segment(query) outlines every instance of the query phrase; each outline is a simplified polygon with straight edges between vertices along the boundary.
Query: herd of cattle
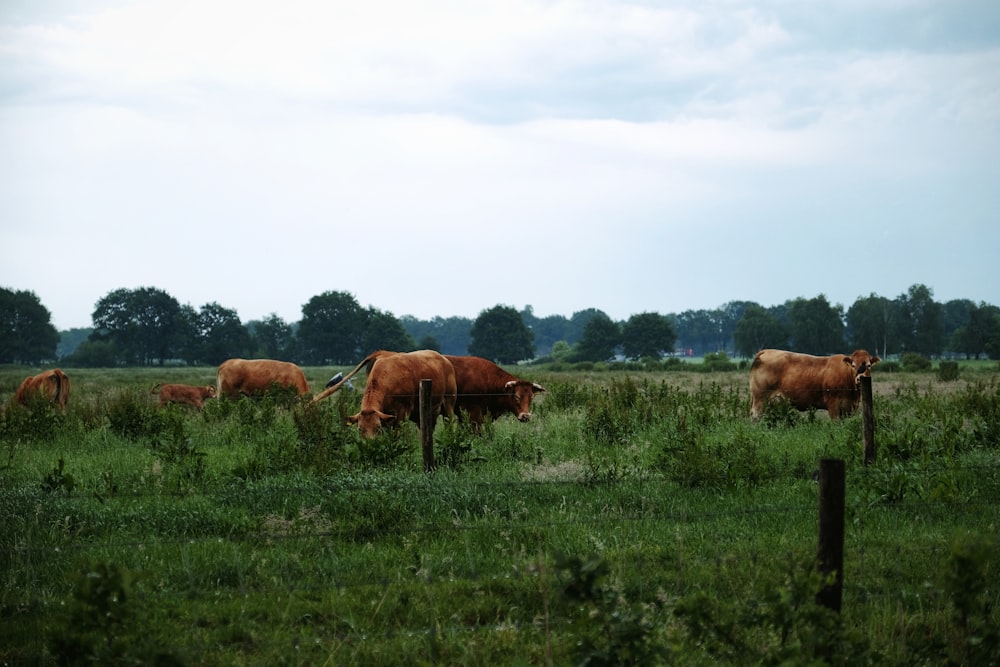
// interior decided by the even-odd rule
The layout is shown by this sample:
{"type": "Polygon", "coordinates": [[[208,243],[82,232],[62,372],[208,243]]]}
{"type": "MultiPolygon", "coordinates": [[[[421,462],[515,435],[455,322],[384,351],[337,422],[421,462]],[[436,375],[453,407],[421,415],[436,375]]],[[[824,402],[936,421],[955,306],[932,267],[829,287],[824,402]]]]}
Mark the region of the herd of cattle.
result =
{"type": "MultiPolygon", "coordinates": [[[[312,398],[313,404],[338,391],[363,369],[368,373],[359,412],[349,417],[365,437],[373,437],[382,427],[396,425],[408,419],[417,421],[420,380],[431,379],[431,412],[434,419],[441,415],[467,417],[475,432],[480,432],[484,420],[512,413],[522,422],[530,420],[532,398],[546,389],[537,383],[515,377],[489,360],[472,356],[443,355],[435,351],[395,352],[380,350],[369,355],[348,374],[331,381],[324,390],[312,398]]],[[[759,420],[768,401],[783,399],[798,410],[825,409],[834,420],[852,414],[860,402],[860,378],[869,374],[880,358],[858,349],[851,355],[816,356],[768,348],[757,353],[750,367],[751,420],[759,420]]],[[[153,389],[161,405],[176,403],[201,408],[207,399],[218,397],[237,398],[264,392],[275,385],[288,388],[303,396],[311,391],[302,369],[293,363],[274,360],[229,359],[218,367],[216,385],[157,384],[153,389]]],[[[26,378],[14,394],[14,405],[29,405],[33,395],[41,395],[64,411],[70,392],[70,380],[59,368],[26,378]]]]}

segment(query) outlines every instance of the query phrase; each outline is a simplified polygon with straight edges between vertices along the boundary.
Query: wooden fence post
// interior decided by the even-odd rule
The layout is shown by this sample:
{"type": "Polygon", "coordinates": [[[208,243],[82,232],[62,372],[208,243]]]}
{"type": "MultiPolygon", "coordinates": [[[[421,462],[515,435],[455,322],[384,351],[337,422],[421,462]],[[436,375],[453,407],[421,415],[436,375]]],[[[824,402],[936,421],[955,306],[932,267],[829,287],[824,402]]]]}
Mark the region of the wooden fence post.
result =
{"type": "Polygon", "coordinates": [[[433,433],[435,424],[432,413],[432,381],[428,379],[421,379],[419,387],[419,414],[421,442],[424,468],[425,472],[433,471],[435,467],[433,448],[433,433]]]}
{"type": "Polygon", "coordinates": [[[860,376],[860,380],[863,428],[863,462],[865,466],[874,465],[876,458],[875,429],[874,425],[872,379],[870,376],[860,376]]]}
{"type": "Polygon", "coordinates": [[[839,613],[841,609],[843,584],[844,524],[845,492],[845,462],[840,459],[822,459],[820,463],[819,476],[819,520],[818,565],[820,572],[824,575],[835,574],[834,581],[820,590],[816,597],[817,603],[839,613]]]}

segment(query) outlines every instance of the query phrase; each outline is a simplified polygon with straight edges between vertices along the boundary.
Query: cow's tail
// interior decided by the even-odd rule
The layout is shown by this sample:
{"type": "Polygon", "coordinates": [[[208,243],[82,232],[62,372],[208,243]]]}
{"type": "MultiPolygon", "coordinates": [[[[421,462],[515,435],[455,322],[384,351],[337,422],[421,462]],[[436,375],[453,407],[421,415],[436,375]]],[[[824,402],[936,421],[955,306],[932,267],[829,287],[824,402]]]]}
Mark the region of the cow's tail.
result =
{"type": "Polygon", "coordinates": [[[393,353],[380,350],[370,354],[363,360],[349,373],[333,385],[327,388],[312,399],[311,403],[315,403],[326,398],[337,391],[354,376],[363,369],[370,373],[371,368],[375,361],[385,355],[393,353]]]}

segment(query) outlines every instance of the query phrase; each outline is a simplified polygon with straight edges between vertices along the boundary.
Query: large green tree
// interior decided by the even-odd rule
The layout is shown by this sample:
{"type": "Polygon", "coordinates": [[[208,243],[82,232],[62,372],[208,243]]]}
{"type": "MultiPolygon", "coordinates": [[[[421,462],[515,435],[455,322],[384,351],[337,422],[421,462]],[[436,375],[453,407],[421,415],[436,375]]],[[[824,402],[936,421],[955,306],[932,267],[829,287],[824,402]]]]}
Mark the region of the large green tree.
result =
{"type": "Polygon", "coordinates": [[[414,350],[416,346],[414,339],[406,330],[398,318],[391,313],[369,308],[367,312],[367,320],[364,332],[362,336],[362,350],[369,352],[381,349],[393,351],[405,352],[414,350]]]}
{"type": "Polygon", "coordinates": [[[788,333],[781,321],[759,304],[750,304],[743,310],[743,314],[733,333],[735,353],[743,357],[753,357],[759,350],[767,348],[787,349],[788,345],[788,333]]]}
{"type": "Polygon", "coordinates": [[[952,351],[961,354],[965,354],[967,358],[978,358],[985,353],[993,357],[989,351],[993,346],[993,339],[1000,339],[1000,308],[982,302],[979,306],[973,305],[969,311],[967,323],[963,326],[958,327],[951,335],[949,347],[952,351]]]}
{"type": "Polygon", "coordinates": [[[851,349],[864,349],[876,354],[886,355],[891,340],[897,346],[896,305],[889,299],[872,294],[866,297],[856,299],[846,313],[847,338],[851,349]]]}
{"type": "Polygon", "coordinates": [[[112,342],[125,364],[151,365],[155,363],[162,364],[176,355],[177,335],[183,324],[180,305],[175,298],[158,288],[144,287],[135,289],[116,289],[98,301],[92,316],[94,331],[91,335],[91,340],[112,342]]]}
{"type": "Polygon", "coordinates": [[[800,352],[821,355],[843,352],[845,346],[844,335],[844,317],[842,307],[831,305],[823,293],[812,299],[799,298],[791,301],[788,308],[789,328],[792,350],[800,352]]]}
{"type": "Polygon", "coordinates": [[[525,324],[517,310],[510,306],[498,305],[492,308],[482,311],[473,323],[470,334],[469,354],[482,357],[498,363],[514,363],[534,357],[534,346],[533,333],[525,324]]]}
{"type": "Polygon", "coordinates": [[[575,361],[606,361],[611,359],[615,356],[622,341],[622,333],[620,325],[603,312],[599,311],[589,319],[583,330],[581,339],[575,346],[571,359],[575,361]]]}
{"type": "Polygon", "coordinates": [[[632,315],[625,323],[622,328],[622,346],[624,356],[631,359],[653,358],[660,359],[664,354],[673,352],[676,336],[673,325],[670,319],[658,313],[652,312],[645,312],[632,315]]]}
{"type": "Polygon", "coordinates": [[[12,363],[35,364],[55,359],[59,336],[58,332],[51,323],[51,314],[34,292],[21,290],[17,291],[0,287],[0,363],[12,363]]]}
{"type": "Polygon", "coordinates": [[[252,320],[247,324],[255,349],[254,355],[261,358],[281,360],[290,360],[294,358],[295,338],[292,327],[275,313],[271,313],[262,320],[252,320]]]}
{"type": "Polygon", "coordinates": [[[914,352],[930,357],[940,355],[944,348],[944,335],[942,306],[933,300],[933,292],[927,285],[915,284],[908,289],[907,293],[899,296],[896,301],[898,311],[903,351],[914,352]]]}
{"type": "Polygon", "coordinates": [[[368,314],[359,304],[352,293],[329,291],[312,297],[302,308],[303,315],[297,334],[301,349],[302,358],[305,363],[319,365],[337,364],[341,365],[354,364],[372,350],[364,350],[362,338],[367,324],[368,314]]]}
{"type": "Polygon", "coordinates": [[[252,352],[252,342],[248,329],[240,320],[236,310],[224,308],[217,303],[213,302],[201,307],[194,320],[194,327],[197,345],[199,363],[217,365],[229,358],[250,356],[252,352]]]}

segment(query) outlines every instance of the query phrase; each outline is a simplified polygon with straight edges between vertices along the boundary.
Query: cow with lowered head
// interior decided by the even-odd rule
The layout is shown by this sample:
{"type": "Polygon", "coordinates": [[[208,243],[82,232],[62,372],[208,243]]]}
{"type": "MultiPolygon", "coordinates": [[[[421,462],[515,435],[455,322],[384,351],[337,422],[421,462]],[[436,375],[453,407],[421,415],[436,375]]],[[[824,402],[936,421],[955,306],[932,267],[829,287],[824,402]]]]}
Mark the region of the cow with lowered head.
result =
{"type": "Polygon", "coordinates": [[[168,384],[156,384],[150,392],[158,394],[158,403],[160,407],[172,404],[188,405],[200,410],[203,406],[206,399],[215,397],[217,392],[216,386],[209,385],[205,386],[195,386],[184,384],[168,383],[168,384]]]}
{"type": "Polygon", "coordinates": [[[218,367],[216,395],[233,399],[265,392],[274,385],[291,388],[301,395],[309,393],[309,387],[303,371],[299,366],[289,362],[265,359],[250,360],[235,358],[224,362],[218,367]]]}
{"type": "Polygon", "coordinates": [[[750,369],[751,417],[755,422],[762,416],[765,405],[771,400],[782,398],[798,410],[825,409],[833,420],[853,414],[860,401],[860,376],[870,376],[871,367],[878,362],[879,358],[859,349],[849,356],[841,354],[824,357],[773,349],[765,349],[757,353],[750,369]]]}
{"type": "Polygon", "coordinates": [[[508,413],[514,414],[520,422],[529,422],[531,415],[531,404],[535,395],[546,391],[541,385],[527,380],[519,379],[491,361],[480,357],[468,356],[444,355],[454,366],[457,389],[456,412],[460,418],[463,413],[467,414],[475,432],[480,434],[484,419],[488,416],[494,419],[508,413]]]}
{"type": "Polygon", "coordinates": [[[70,392],[70,381],[67,375],[59,369],[53,369],[25,378],[14,395],[14,401],[23,406],[28,406],[33,396],[40,396],[48,400],[60,410],[65,411],[70,392]]]}
{"type": "Polygon", "coordinates": [[[433,421],[442,414],[448,417],[453,416],[456,397],[455,373],[451,363],[443,355],[431,350],[400,353],[379,350],[369,355],[363,360],[346,376],[313,398],[313,404],[337,391],[355,375],[363,369],[367,369],[368,375],[359,412],[348,418],[349,423],[356,424],[365,438],[373,438],[383,426],[396,426],[408,418],[419,422],[419,392],[421,379],[431,380],[431,412],[433,421]]]}

